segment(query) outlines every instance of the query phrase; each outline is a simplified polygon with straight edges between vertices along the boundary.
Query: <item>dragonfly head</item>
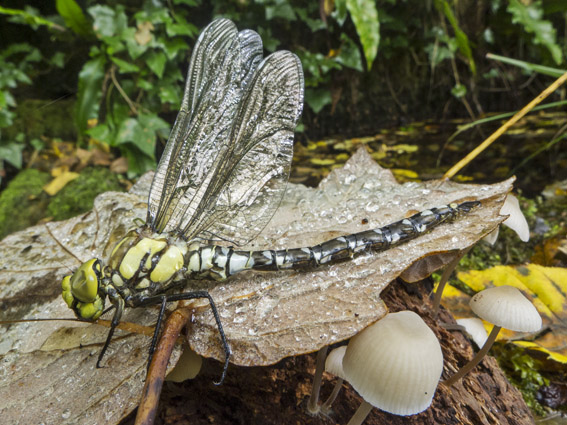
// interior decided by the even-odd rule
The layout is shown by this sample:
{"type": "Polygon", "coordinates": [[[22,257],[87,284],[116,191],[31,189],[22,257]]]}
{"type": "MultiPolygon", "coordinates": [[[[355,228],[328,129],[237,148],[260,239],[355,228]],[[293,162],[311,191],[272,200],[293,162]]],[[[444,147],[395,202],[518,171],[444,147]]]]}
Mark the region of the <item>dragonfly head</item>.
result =
{"type": "Polygon", "coordinates": [[[100,262],[95,258],[84,263],[71,275],[65,276],[62,281],[62,297],[67,304],[74,312],[78,319],[93,321],[97,319],[103,313],[105,301],[105,296],[100,297],[99,290],[103,276],[102,268],[100,262]]]}

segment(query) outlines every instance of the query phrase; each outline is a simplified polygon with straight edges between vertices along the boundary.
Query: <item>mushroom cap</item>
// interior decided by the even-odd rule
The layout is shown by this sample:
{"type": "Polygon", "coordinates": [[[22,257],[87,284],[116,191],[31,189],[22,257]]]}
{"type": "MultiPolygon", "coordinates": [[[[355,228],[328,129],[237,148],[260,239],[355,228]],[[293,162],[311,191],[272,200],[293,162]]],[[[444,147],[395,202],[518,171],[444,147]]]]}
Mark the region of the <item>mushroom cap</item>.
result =
{"type": "Polygon", "coordinates": [[[345,344],[345,346],[341,346],[331,351],[327,357],[325,364],[325,371],[343,379],[346,379],[344,373],[342,365],[343,358],[347,347],[345,344]]]}
{"type": "Polygon", "coordinates": [[[485,343],[488,338],[488,334],[485,328],[483,323],[481,319],[475,318],[461,318],[456,320],[457,324],[458,324],[464,327],[466,332],[478,347],[482,347],[485,343]]]}
{"type": "Polygon", "coordinates": [[[505,285],[487,289],[478,293],[471,298],[470,305],[475,314],[481,318],[497,326],[511,330],[521,332],[535,332],[540,330],[542,325],[542,320],[540,315],[532,303],[515,287],[505,285]]]}
{"type": "Polygon", "coordinates": [[[443,357],[439,342],[432,331],[416,313],[409,311],[404,311],[389,314],[379,321],[365,329],[350,340],[343,359],[343,369],[345,377],[360,395],[372,405],[388,412],[399,415],[410,415],[419,413],[430,406],[443,369],[443,357]]]}

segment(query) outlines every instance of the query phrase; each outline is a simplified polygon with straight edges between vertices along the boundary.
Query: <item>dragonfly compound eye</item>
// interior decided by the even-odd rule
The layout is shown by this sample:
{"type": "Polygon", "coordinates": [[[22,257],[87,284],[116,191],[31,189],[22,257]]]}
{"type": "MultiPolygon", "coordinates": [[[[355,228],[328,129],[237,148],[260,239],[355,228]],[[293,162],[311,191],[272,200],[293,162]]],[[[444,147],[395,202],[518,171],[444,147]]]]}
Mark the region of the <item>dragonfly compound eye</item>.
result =
{"type": "Polygon", "coordinates": [[[62,296],[69,308],[73,309],[78,318],[88,320],[95,320],[101,315],[104,308],[104,299],[99,296],[98,292],[102,276],[100,263],[95,258],[84,263],[77,269],[73,275],[67,276],[62,281],[62,296]]]}

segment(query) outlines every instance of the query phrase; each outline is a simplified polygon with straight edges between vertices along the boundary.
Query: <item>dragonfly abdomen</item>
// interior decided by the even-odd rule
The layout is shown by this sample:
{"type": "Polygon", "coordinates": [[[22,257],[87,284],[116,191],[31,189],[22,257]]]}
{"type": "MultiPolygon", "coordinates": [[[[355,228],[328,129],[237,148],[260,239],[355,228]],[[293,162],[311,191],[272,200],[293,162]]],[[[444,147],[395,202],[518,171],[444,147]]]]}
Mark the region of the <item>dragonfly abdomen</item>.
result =
{"type": "Polygon", "coordinates": [[[221,280],[241,271],[251,269],[269,271],[315,267],[327,263],[352,258],[356,253],[367,250],[377,252],[385,250],[415,238],[431,230],[442,223],[453,220],[477,207],[481,203],[474,201],[460,204],[452,204],[423,211],[412,216],[380,228],[368,230],[357,233],[339,237],[311,247],[276,250],[244,251],[211,245],[192,252],[193,256],[188,268],[199,277],[221,280]]]}

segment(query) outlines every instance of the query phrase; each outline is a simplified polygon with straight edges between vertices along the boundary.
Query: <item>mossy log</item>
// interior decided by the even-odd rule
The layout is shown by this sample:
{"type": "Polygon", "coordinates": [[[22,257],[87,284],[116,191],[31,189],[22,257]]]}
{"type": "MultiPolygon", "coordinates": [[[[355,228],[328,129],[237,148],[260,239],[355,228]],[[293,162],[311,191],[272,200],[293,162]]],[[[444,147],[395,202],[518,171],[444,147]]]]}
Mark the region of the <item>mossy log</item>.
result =
{"type": "MultiPolygon", "coordinates": [[[[230,367],[224,385],[214,386],[212,382],[220,377],[221,365],[214,361],[205,361],[200,375],[194,380],[178,384],[166,383],[160,404],[160,423],[181,424],[346,424],[362,400],[349,384],[345,383],[328,416],[307,414],[306,407],[310,392],[316,354],[312,354],[286,359],[271,367],[230,367]]],[[[450,388],[440,384],[431,407],[420,414],[408,417],[396,416],[374,409],[363,424],[475,424],[506,424],[513,425],[534,424],[534,419],[519,391],[509,383],[494,358],[488,356],[470,374],[450,388]]],[[[445,310],[441,310],[438,321],[432,318],[429,294],[431,287],[427,282],[408,284],[397,282],[389,286],[383,293],[383,297],[391,312],[408,309],[417,312],[432,329],[440,340],[445,360],[444,379],[473,357],[473,348],[469,340],[458,331],[447,331],[443,323],[454,323],[454,318],[445,310]]],[[[325,374],[321,394],[323,400],[330,394],[335,382],[334,377],[325,374]]],[[[135,413],[122,423],[133,423],[135,413]]]]}

